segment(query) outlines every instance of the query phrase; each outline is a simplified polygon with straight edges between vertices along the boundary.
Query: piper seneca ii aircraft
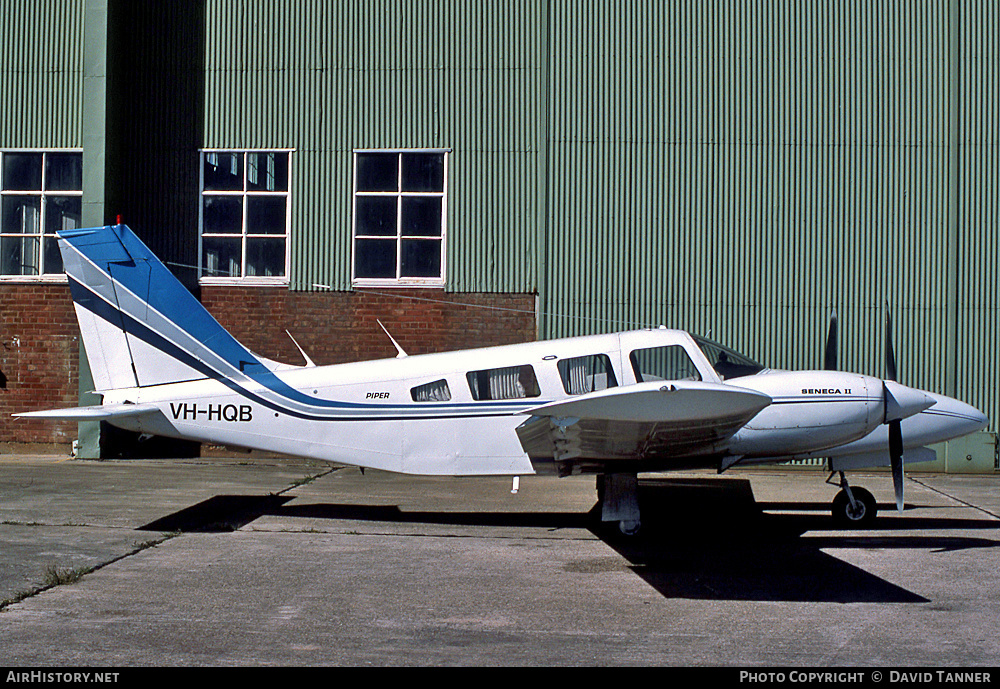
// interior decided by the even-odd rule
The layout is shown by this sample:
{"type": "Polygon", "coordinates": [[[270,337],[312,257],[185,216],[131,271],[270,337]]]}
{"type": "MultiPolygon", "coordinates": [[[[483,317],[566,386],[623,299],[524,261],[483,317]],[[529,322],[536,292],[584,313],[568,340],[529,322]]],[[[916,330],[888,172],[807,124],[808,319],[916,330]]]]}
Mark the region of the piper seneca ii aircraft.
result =
{"type": "MultiPolygon", "coordinates": [[[[849,524],[869,523],[877,507],[869,491],[848,485],[844,470],[891,465],[898,509],[903,507],[903,461],[924,461],[935,456],[926,446],[985,428],[984,414],[961,401],[895,383],[895,362],[889,337],[886,379],[832,370],[772,371],[729,349],[682,331],[659,328],[415,356],[390,359],[316,367],[304,353],[305,366],[286,365],[255,355],[230,335],[126,226],[119,225],[59,232],[59,243],[100,406],[22,413],[22,417],[106,421],[118,427],[147,434],[246,447],[407,474],[464,476],[529,474],[553,466],[560,474],[597,473],[602,520],[633,534],[640,525],[637,473],[701,467],[729,468],[823,457],[842,488],[833,503],[834,517],[849,524]]],[[[834,318],[827,349],[827,368],[832,368],[837,354],[834,318]]]]}

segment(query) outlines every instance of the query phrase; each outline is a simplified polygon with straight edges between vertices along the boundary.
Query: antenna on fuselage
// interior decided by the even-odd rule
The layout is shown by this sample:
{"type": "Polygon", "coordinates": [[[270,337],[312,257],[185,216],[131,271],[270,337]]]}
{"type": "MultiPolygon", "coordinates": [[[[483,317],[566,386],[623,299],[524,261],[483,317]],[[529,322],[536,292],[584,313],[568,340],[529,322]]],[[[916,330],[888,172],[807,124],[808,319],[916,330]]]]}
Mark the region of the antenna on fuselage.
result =
{"type": "Polygon", "coordinates": [[[306,362],[306,367],[315,367],[316,365],[307,354],[287,329],[285,331],[294,344],[295,345],[306,362]]]}
{"type": "Polygon", "coordinates": [[[404,358],[408,356],[408,355],[402,348],[385,327],[381,322],[381,321],[377,319],[378,324],[389,338],[392,343],[396,349],[398,353],[396,358],[404,358]]]}

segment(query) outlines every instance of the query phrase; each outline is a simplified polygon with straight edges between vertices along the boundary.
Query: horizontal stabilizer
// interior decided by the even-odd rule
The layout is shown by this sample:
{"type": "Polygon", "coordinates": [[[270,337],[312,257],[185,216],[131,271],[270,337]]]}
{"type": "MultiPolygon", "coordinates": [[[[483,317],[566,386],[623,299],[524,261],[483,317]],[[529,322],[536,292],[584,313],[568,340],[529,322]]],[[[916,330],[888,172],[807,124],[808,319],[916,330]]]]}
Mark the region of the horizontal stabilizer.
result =
{"type": "Polygon", "coordinates": [[[608,389],[528,409],[523,412],[532,416],[516,429],[522,447],[532,459],[553,458],[557,461],[575,459],[636,459],[663,458],[701,453],[733,435],[760,411],[771,403],[771,397],[758,392],[721,384],[690,381],[657,381],[608,389]]]}
{"type": "Polygon", "coordinates": [[[13,414],[14,417],[23,418],[40,418],[54,420],[85,421],[110,420],[115,418],[136,417],[148,415],[160,411],[158,406],[150,404],[126,404],[100,405],[19,413],[13,414]]]}
{"type": "MultiPolygon", "coordinates": [[[[848,455],[831,458],[831,471],[843,471],[867,468],[890,467],[891,463],[889,452],[874,452],[862,454],[848,455]]],[[[927,447],[907,449],[903,451],[903,464],[909,464],[933,461],[937,459],[937,452],[927,447]]]]}

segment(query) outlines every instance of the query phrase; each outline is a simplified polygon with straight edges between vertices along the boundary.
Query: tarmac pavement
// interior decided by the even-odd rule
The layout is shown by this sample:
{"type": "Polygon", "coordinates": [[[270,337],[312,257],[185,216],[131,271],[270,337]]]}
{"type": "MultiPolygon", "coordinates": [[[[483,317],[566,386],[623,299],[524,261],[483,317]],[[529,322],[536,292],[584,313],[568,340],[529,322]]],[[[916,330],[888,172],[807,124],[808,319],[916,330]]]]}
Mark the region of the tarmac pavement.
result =
{"type": "Polygon", "coordinates": [[[889,474],[853,475],[851,483],[871,489],[880,503],[880,519],[871,530],[836,531],[828,512],[835,489],[819,471],[690,472],[642,477],[643,533],[630,540],[601,527],[590,513],[596,499],[593,477],[524,476],[515,495],[509,478],[452,479],[407,477],[299,460],[232,458],[96,461],[5,455],[0,460],[0,657],[10,667],[402,665],[467,666],[560,665],[655,665],[751,667],[989,667],[1000,661],[1000,593],[996,587],[1000,539],[1000,485],[996,476],[908,474],[906,512],[895,513],[889,474]]]}

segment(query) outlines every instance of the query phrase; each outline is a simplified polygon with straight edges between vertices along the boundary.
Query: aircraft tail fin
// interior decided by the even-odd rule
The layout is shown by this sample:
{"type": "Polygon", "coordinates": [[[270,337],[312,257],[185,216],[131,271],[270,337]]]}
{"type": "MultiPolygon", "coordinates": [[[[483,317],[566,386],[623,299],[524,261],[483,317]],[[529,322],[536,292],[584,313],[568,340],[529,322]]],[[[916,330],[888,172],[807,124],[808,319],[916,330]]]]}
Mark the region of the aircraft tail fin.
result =
{"type": "Polygon", "coordinates": [[[265,363],[233,338],[171,273],[126,225],[65,230],[59,233],[59,244],[95,386],[98,391],[155,385],[208,378],[228,378],[232,372],[250,375],[257,371],[269,370],[265,363]]]}

